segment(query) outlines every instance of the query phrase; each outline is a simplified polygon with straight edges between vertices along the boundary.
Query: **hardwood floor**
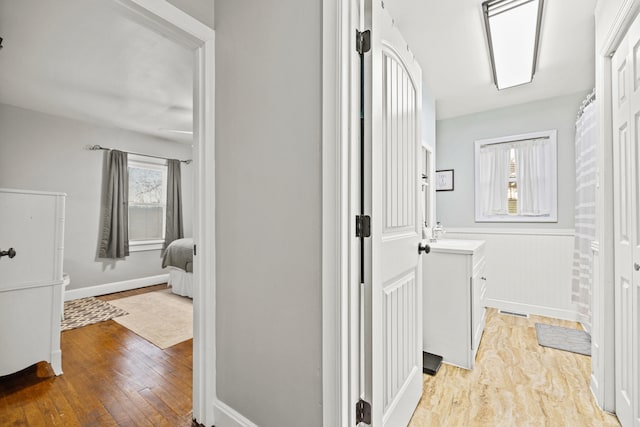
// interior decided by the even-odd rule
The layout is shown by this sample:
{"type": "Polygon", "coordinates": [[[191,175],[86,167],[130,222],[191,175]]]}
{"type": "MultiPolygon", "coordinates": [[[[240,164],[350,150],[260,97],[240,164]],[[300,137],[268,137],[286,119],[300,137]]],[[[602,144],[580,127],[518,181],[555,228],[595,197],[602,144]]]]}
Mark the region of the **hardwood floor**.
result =
{"type": "MultiPolygon", "coordinates": [[[[17,373],[0,378],[0,426],[167,426],[176,427],[197,425],[192,422],[192,339],[162,350],[111,320],[61,333],[61,339],[63,376],[55,377],[47,363],[40,363],[17,373]]],[[[119,298],[132,295],[130,293],[118,293],[119,298]]]]}
{"type": "Polygon", "coordinates": [[[536,316],[527,319],[497,313],[495,309],[490,309],[484,334],[478,353],[474,370],[470,371],[443,364],[436,376],[423,375],[423,395],[410,423],[410,427],[435,426],[559,426],[620,426],[615,416],[602,412],[597,406],[589,388],[590,357],[539,346],[536,339],[535,323],[545,323],[574,328],[578,327],[577,323],[536,316]]]}
{"type": "MultiPolygon", "coordinates": [[[[55,378],[48,364],[41,363],[9,376],[0,377],[0,426],[196,426],[192,422],[192,339],[162,351],[112,320],[61,333],[64,375],[55,378]]],[[[528,319],[499,314],[494,310],[489,310],[486,328],[478,354],[476,367],[472,372],[444,364],[435,377],[424,375],[424,393],[411,421],[410,427],[526,426],[620,426],[616,418],[599,410],[589,390],[590,358],[572,353],[540,347],[536,341],[535,322],[547,323],[576,328],[576,323],[534,316],[528,319]]],[[[115,294],[117,298],[165,288],[160,286],[115,294]]],[[[105,300],[114,299],[113,295],[99,298],[105,300]]]]}

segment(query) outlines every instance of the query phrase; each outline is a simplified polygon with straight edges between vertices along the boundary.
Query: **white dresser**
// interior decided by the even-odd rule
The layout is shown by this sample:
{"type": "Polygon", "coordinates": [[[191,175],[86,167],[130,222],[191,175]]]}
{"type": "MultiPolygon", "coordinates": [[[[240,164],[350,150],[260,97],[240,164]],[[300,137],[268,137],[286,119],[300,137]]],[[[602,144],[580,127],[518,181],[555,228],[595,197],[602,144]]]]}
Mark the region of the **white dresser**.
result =
{"type": "Polygon", "coordinates": [[[442,356],[444,362],[471,370],[475,364],[475,358],[484,328],[486,317],[485,301],[487,281],[484,275],[485,263],[485,242],[476,240],[462,240],[450,239],[430,243],[431,252],[423,257],[424,290],[423,295],[423,347],[424,351],[442,356]]]}
{"type": "Polygon", "coordinates": [[[0,376],[15,372],[41,361],[49,362],[56,376],[61,374],[60,326],[63,277],[63,246],[65,195],[60,193],[49,193],[18,190],[0,189],[0,250],[7,251],[12,247],[15,251],[15,257],[0,256],[0,376]]]}

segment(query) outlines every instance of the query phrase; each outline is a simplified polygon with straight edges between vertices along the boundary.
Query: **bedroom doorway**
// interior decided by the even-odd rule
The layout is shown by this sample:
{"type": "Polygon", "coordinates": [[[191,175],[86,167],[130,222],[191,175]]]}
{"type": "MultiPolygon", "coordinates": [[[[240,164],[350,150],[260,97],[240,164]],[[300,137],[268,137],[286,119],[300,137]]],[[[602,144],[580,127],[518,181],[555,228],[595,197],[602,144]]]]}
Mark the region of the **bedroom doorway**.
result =
{"type": "Polygon", "coordinates": [[[131,19],[150,29],[155,31],[193,51],[194,58],[193,103],[193,112],[194,210],[193,234],[194,238],[194,292],[193,387],[193,417],[197,422],[207,425],[213,425],[214,418],[212,402],[215,396],[215,256],[215,217],[214,204],[215,200],[214,149],[214,31],[184,13],[167,2],[158,3],[151,0],[113,0],[127,8],[131,19]],[[206,282],[208,286],[199,286],[206,282]]]}
{"type": "Polygon", "coordinates": [[[162,283],[160,249],[133,252],[126,262],[96,257],[99,224],[102,153],[91,151],[90,147],[100,144],[109,149],[193,160],[193,238],[197,251],[194,269],[195,282],[193,310],[193,358],[182,365],[192,365],[186,372],[185,386],[193,389],[193,401],[184,407],[193,406],[193,417],[203,424],[213,425],[215,325],[214,214],[214,31],[167,2],[152,0],[71,1],[63,2],[35,0],[18,2],[0,0],[0,36],[4,39],[0,59],[0,103],[2,126],[3,187],[67,193],[65,228],[64,267],[71,281],[67,294],[73,300],[162,283]],[[194,136],[189,135],[188,153],[157,153],[151,143],[168,144],[167,139],[175,140],[159,128],[181,129],[169,121],[143,119],[161,116],[166,111],[188,115],[194,136]],[[158,81],[154,68],[166,50],[183,50],[188,60],[171,62],[174,79],[164,77],[158,81]],[[181,72],[189,82],[186,101],[170,90],[181,72]]]}

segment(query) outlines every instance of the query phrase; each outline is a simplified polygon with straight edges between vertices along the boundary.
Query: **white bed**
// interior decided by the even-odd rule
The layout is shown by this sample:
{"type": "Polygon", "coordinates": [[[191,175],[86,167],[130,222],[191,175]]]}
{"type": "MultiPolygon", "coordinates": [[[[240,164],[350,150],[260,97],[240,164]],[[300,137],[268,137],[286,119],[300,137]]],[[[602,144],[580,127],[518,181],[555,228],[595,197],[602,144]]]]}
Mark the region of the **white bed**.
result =
{"type": "Polygon", "coordinates": [[[169,269],[169,284],[172,288],[172,292],[178,295],[185,296],[193,298],[193,238],[184,238],[175,240],[168,246],[163,255],[162,267],[169,269]]]}

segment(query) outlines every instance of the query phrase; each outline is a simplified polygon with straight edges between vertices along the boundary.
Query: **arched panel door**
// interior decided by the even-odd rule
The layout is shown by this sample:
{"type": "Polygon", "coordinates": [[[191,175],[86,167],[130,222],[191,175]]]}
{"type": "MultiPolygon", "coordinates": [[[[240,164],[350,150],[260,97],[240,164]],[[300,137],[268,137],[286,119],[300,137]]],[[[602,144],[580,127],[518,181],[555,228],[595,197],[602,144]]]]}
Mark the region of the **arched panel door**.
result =
{"type": "Polygon", "coordinates": [[[365,95],[365,133],[370,151],[371,249],[371,291],[366,298],[371,308],[367,335],[371,348],[370,369],[365,374],[366,392],[372,403],[372,426],[403,426],[408,423],[422,394],[422,278],[419,248],[422,234],[420,197],[421,109],[421,71],[401,34],[380,1],[365,1],[365,15],[371,30],[371,54],[365,68],[365,92],[369,90],[369,96],[365,95]]]}

